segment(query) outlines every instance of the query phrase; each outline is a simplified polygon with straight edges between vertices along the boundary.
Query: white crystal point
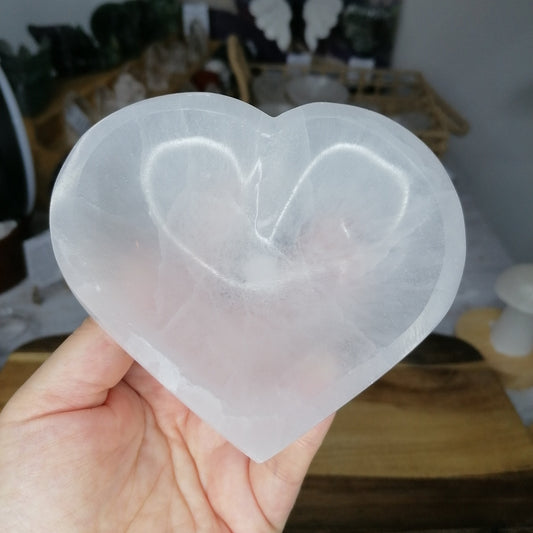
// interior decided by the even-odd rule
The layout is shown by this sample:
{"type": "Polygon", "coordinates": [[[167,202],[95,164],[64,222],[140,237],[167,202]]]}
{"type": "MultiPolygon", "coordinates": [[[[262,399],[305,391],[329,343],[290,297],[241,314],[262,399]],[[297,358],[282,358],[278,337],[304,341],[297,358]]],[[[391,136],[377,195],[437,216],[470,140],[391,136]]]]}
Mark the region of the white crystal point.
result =
{"type": "Polygon", "coordinates": [[[273,118],[249,105],[224,96],[198,93],[162,96],[126,107],[93,126],[75,146],[59,175],[52,198],[50,223],[55,254],[68,284],[85,308],[120,345],[185,404],[255,461],[265,461],[367,387],[415,347],[438,324],[455,297],[464,264],[465,240],[462,212],[455,190],[439,161],[422,142],[396,123],[370,111],[347,105],[316,103],[297,108],[273,118]]]}

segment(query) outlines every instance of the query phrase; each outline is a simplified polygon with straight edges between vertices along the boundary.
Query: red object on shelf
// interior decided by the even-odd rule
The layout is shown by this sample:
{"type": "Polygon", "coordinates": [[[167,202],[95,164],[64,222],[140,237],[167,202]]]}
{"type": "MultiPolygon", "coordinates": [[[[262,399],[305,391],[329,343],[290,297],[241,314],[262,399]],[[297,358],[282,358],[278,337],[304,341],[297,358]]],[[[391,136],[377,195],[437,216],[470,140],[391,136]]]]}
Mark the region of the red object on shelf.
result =
{"type": "Polygon", "coordinates": [[[191,81],[194,85],[199,91],[203,92],[214,87],[221,91],[221,84],[219,76],[215,73],[211,71],[204,70],[200,70],[191,77],[191,81]]]}

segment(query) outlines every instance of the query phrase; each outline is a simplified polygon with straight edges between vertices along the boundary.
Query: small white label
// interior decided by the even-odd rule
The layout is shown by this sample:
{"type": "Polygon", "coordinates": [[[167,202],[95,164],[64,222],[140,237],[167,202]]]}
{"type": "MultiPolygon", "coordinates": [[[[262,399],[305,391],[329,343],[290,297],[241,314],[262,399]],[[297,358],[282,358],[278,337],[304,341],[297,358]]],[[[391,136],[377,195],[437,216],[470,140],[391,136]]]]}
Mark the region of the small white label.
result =
{"type": "Polygon", "coordinates": [[[296,53],[289,53],[286,58],[286,62],[288,66],[308,67],[311,65],[312,55],[308,53],[294,54],[296,53]]]}
{"type": "Polygon", "coordinates": [[[48,230],[39,234],[24,241],[23,244],[25,259],[29,278],[34,285],[38,287],[45,287],[63,279],[54,255],[51,240],[50,233],[48,230]]]}
{"type": "Polygon", "coordinates": [[[352,55],[348,61],[348,69],[347,73],[346,78],[349,83],[355,84],[359,79],[359,73],[357,69],[373,69],[375,66],[375,60],[372,58],[360,58],[352,55]]]}
{"type": "Polygon", "coordinates": [[[202,2],[196,3],[182,3],[182,16],[184,36],[188,37],[191,32],[191,26],[194,22],[198,23],[204,28],[206,35],[209,35],[210,28],[209,21],[209,10],[207,4],[202,2]]]}
{"type": "Polygon", "coordinates": [[[352,56],[348,62],[348,66],[352,68],[356,68],[373,69],[375,66],[375,62],[374,58],[363,58],[352,56]]]}

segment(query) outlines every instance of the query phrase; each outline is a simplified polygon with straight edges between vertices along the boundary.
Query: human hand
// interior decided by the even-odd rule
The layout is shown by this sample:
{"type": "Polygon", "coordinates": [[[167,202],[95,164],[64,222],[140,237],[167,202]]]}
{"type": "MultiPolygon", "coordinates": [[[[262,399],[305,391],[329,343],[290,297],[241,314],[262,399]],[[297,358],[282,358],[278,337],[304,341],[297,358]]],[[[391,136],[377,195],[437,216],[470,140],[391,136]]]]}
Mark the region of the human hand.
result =
{"type": "Polygon", "coordinates": [[[87,320],[39,369],[16,393],[0,414],[0,521],[5,532],[110,532],[241,532],[248,533],[281,531],[289,515],[310,462],[328,429],[333,417],[327,419],[279,454],[262,464],[254,463],[203,422],[136,363],[91,320],[87,320]]]}

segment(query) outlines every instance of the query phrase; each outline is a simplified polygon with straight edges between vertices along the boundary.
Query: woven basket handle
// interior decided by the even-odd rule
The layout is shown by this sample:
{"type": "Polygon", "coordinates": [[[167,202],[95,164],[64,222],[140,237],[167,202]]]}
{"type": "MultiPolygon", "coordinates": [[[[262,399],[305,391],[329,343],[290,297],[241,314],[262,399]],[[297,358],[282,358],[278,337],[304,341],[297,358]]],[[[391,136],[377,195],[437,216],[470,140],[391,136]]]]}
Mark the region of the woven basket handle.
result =
{"type": "Polygon", "coordinates": [[[249,85],[252,77],[250,69],[241,44],[238,38],[235,34],[230,34],[227,39],[227,51],[230,67],[236,79],[240,99],[245,102],[250,103],[250,90],[249,85]]]}
{"type": "Polygon", "coordinates": [[[470,128],[468,121],[463,117],[447,102],[428,84],[426,84],[435,104],[439,109],[445,121],[445,125],[450,133],[458,136],[462,136],[467,134],[470,128]]]}

